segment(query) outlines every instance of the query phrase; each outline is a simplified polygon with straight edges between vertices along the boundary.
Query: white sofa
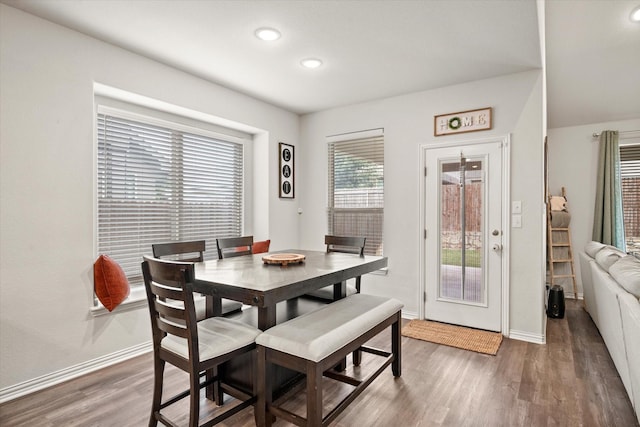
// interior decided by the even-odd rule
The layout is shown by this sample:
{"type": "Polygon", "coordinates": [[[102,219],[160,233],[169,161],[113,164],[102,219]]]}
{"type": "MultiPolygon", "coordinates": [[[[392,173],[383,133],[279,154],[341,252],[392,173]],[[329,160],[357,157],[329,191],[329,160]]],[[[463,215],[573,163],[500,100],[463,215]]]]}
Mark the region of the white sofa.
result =
{"type": "Polygon", "coordinates": [[[581,275],[586,309],[597,326],[619,374],[640,422],[640,260],[613,247],[596,242],[590,242],[580,254],[581,275]]]}

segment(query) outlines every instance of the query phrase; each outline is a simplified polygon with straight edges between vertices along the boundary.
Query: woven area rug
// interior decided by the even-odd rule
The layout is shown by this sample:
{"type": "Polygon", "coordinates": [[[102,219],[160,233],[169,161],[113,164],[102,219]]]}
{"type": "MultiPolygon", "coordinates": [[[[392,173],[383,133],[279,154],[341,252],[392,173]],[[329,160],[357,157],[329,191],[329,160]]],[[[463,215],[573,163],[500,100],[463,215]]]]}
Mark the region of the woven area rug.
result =
{"type": "Polygon", "coordinates": [[[413,338],[477,352],[492,355],[496,355],[501,344],[502,340],[502,334],[436,322],[423,320],[412,320],[402,328],[402,335],[413,338]]]}

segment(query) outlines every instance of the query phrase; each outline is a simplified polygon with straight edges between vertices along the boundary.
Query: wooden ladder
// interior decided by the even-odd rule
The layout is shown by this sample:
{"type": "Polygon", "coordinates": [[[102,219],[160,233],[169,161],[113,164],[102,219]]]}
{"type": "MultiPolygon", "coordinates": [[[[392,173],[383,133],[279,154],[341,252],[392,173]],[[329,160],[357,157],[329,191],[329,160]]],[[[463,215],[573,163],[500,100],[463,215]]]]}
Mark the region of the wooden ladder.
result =
{"type": "MultiPolygon", "coordinates": [[[[550,286],[554,286],[557,279],[566,279],[571,278],[573,286],[574,299],[577,299],[577,289],[570,230],[569,226],[565,227],[552,227],[551,216],[551,196],[549,196],[547,207],[547,242],[548,240],[547,254],[550,277],[550,286]],[[562,274],[557,274],[558,266],[570,264],[570,274],[568,274],[566,266],[562,274]]],[[[562,197],[566,198],[565,188],[562,186],[562,197]]]]}

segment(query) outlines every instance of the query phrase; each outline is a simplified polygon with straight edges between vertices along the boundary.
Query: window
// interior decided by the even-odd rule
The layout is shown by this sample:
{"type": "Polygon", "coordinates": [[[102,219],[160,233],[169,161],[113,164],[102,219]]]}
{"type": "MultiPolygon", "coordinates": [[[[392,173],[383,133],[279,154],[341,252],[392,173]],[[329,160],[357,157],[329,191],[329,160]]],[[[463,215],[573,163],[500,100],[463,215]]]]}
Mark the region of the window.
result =
{"type": "Polygon", "coordinates": [[[366,236],[365,255],[383,255],[384,175],[384,141],[382,128],[375,130],[328,137],[329,188],[328,229],[330,234],[344,236],[366,236]]]}
{"type": "Polygon", "coordinates": [[[631,145],[621,145],[619,149],[620,153],[621,178],[623,217],[625,239],[628,253],[640,254],[640,144],[635,144],[631,145]]]}
{"type": "MultiPolygon", "coordinates": [[[[176,123],[98,106],[97,117],[97,243],[99,254],[107,254],[121,265],[132,286],[142,284],[141,268],[142,254],[151,254],[151,244],[161,242],[205,239],[210,249],[215,246],[215,237],[241,236],[243,221],[243,144],[233,137],[225,138],[207,131],[176,123]]],[[[214,250],[208,250],[204,256],[209,259],[216,256],[214,250]]]]}

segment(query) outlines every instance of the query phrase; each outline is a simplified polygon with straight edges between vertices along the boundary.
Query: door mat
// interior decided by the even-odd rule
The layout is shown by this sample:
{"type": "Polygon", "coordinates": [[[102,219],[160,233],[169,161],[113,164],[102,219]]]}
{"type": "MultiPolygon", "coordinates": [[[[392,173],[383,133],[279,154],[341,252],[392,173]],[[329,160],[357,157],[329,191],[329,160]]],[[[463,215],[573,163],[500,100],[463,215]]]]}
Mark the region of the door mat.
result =
{"type": "Polygon", "coordinates": [[[412,320],[402,328],[402,335],[413,338],[458,348],[496,356],[502,341],[502,334],[500,333],[469,328],[425,320],[412,320]]]}

